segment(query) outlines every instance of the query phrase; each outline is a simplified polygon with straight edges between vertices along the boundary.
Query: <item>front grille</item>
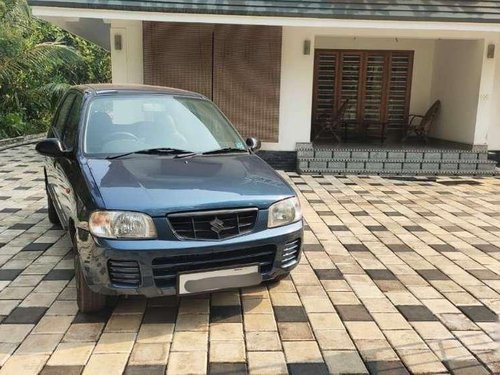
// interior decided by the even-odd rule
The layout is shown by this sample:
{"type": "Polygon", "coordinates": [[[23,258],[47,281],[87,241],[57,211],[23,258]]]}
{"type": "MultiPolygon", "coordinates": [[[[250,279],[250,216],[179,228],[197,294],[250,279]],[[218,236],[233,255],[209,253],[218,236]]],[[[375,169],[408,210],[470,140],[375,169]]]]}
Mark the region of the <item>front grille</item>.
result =
{"type": "Polygon", "coordinates": [[[138,287],[141,281],[141,277],[140,270],[138,262],[131,260],[108,260],[108,270],[111,283],[118,286],[125,287],[138,287]]]}
{"type": "Polygon", "coordinates": [[[255,225],[258,211],[255,207],[250,209],[211,211],[185,213],[168,215],[168,219],[175,234],[181,239],[202,240],[216,240],[225,239],[241,235],[252,231],[255,225]]]}
{"type": "Polygon", "coordinates": [[[209,253],[195,253],[187,255],[174,255],[154,259],[152,264],[153,270],[153,274],[156,286],[164,288],[169,287],[174,287],[176,283],[177,274],[181,272],[202,271],[222,267],[240,266],[254,264],[260,264],[260,273],[266,273],[272,270],[276,252],[276,247],[272,245],[245,249],[221,251],[209,253]]]}
{"type": "Polygon", "coordinates": [[[293,265],[297,262],[300,249],[301,242],[299,238],[296,240],[292,241],[285,244],[285,246],[283,250],[281,264],[284,269],[293,265]]]}

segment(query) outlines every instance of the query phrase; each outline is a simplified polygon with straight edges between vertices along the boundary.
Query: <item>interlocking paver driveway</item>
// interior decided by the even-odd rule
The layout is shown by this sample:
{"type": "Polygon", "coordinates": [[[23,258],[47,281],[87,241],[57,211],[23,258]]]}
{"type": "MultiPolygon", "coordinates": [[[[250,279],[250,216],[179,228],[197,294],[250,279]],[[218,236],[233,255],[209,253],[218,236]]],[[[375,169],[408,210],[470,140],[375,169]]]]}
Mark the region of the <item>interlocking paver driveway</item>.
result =
{"type": "Polygon", "coordinates": [[[500,373],[500,358],[495,341],[498,330],[497,315],[500,311],[500,178],[441,179],[437,182],[389,180],[378,177],[333,177],[285,175],[300,191],[306,222],[304,257],[291,278],[278,284],[189,298],[119,299],[114,307],[98,315],[77,314],[70,247],[64,232],[48,223],[46,215],[41,158],[34,153],[32,145],[0,151],[0,374],[27,374],[41,372],[45,374],[161,374],[204,374],[275,374],[378,373],[383,374],[436,373],[477,374],[500,373]]]}

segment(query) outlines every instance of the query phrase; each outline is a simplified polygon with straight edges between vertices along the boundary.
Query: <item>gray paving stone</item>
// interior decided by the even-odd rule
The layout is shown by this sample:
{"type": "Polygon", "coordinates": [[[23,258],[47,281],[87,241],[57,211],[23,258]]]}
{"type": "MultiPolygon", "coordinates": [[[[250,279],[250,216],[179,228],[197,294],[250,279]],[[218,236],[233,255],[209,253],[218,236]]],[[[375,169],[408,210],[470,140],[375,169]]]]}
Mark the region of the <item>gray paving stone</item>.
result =
{"type": "Polygon", "coordinates": [[[449,277],[441,271],[437,269],[431,269],[427,270],[423,269],[424,270],[417,270],[417,271],[424,279],[429,280],[449,280],[449,277]]]}
{"type": "Polygon", "coordinates": [[[244,375],[248,374],[248,370],[245,363],[210,363],[209,368],[208,375],[227,375],[231,374],[238,375],[244,375]]]}
{"type": "Polygon", "coordinates": [[[82,372],[84,368],[83,364],[82,366],[45,366],[40,373],[40,375],[80,375],[82,372]]]}
{"type": "Polygon", "coordinates": [[[368,252],[369,250],[365,245],[361,244],[344,244],[345,248],[349,251],[354,252],[364,251],[368,252]]]}
{"type": "Polygon", "coordinates": [[[6,318],[3,323],[6,324],[34,324],[38,323],[48,309],[45,307],[16,307],[6,318]]]}
{"type": "Polygon", "coordinates": [[[457,250],[453,246],[446,244],[439,244],[435,245],[430,245],[433,249],[439,252],[456,252],[457,250]]]}
{"type": "Polygon", "coordinates": [[[366,364],[370,374],[396,375],[408,375],[410,374],[402,362],[398,361],[368,361],[366,364]]]}
{"type": "Polygon", "coordinates": [[[493,253],[500,252],[500,248],[494,245],[490,244],[482,244],[478,245],[474,245],[475,247],[484,252],[489,253],[493,253]]]}
{"type": "MultiPolygon", "coordinates": [[[[345,321],[372,321],[373,319],[367,309],[361,304],[357,305],[336,305],[335,307],[340,317],[345,321]]],[[[333,300],[334,305],[336,300],[333,300]]]]}
{"type": "Polygon", "coordinates": [[[457,306],[461,311],[474,322],[498,322],[498,316],[488,308],[484,306],[457,306]]]}
{"type": "Polygon", "coordinates": [[[396,280],[396,276],[390,271],[386,269],[379,269],[369,270],[369,269],[364,271],[374,280],[396,280]]]}
{"type": "Polygon", "coordinates": [[[343,280],[343,276],[341,272],[339,270],[335,269],[316,269],[315,272],[319,279],[322,280],[343,280]]]}
{"type": "Polygon", "coordinates": [[[302,306],[274,306],[274,311],[276,318],[276,322],[307,322],[308,320],[306,312],[302,306]]]}
{"type": "Polygon", "coordinates": [[[425,306],[421,305],[407,305],[409,306],[401,305],[396,306],[400,313],[404,316],[406,320],[418,322],[419,321],[438,321],[437,317],[425,306]]]}

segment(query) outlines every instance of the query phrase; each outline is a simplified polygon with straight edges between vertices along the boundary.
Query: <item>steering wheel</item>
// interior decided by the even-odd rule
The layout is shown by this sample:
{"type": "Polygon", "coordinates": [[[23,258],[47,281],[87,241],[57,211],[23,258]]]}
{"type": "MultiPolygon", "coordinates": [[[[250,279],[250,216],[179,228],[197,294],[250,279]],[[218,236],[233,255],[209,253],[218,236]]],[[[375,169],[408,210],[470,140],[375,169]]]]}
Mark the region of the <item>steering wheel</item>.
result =
{"type": "Polygon", "coordinates": [[[104,138],[104,143],[106,143],[112,141],[116,139],[128,138],[133,140],[135,141],[139,141],[138,137],[133,134],[129,132],[116,132],[104,138]]]}

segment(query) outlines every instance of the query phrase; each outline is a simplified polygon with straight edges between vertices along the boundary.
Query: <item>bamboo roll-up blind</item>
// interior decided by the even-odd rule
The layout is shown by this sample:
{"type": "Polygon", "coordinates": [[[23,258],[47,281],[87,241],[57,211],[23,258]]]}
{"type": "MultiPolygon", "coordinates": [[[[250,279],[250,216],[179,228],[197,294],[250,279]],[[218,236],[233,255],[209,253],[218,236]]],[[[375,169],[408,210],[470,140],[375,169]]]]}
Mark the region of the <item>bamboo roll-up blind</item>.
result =
{"type": "Polygon", "coordinates": [[[148,84],[178,88],[200,93],[208,97],[212,97],[212,36],[213,26],[204,24],[167,23],[157,22],[144,22],[143,30],[144,54],[144,83],[148,84]]]}
{"type": "Polygon", "coordinates": [[[281,61],[281,34],[281,27],[233,25],[189,24],[149,22],[144,22],[144,83],[172,87],[198,92],[210,98],[216,103],[244,137],[253,136],[268,142],[277,142],[279,129],[279,104],[281,61]]]}
{"type": "Polygon", "coordinates": [[[230,25],[216,25],[214,43],[215,48],[214,83],[214,100],[233,123],[244,137],[253,136],[268,142],[277,142],[279,129],[279,104],[281,57],[281,27],[230,25]]]}

